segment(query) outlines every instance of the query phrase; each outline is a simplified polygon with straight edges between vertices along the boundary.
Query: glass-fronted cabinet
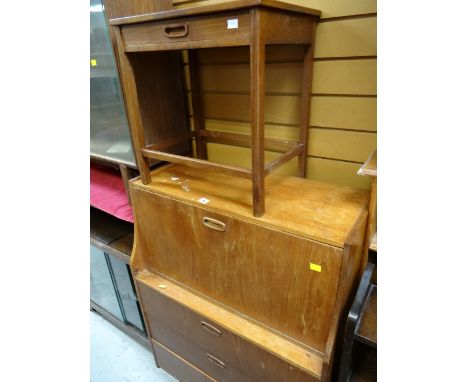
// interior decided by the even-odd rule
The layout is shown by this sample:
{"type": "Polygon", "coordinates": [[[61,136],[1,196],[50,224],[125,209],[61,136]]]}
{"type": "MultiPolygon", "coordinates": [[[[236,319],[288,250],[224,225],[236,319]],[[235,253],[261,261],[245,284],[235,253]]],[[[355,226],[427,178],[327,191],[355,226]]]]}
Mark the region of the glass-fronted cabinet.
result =
{"type": "Polygon", "coordinates": [[[91,245],[90,250],[91,261],[90,268],[91,272],[90,283],[90,294],[91,300],[108,312],[121,321],[123,321],[123,318],[111,274],[109,271],[107,257],[105,253],[99,249],[91,245]]]}
{"type": "Polygon", "coordinates": [[[136,164],[132,146],[126,114],[113,50],[110,39],[103,2],[102,0],[90,0],[90,23],[91,27],[90,40],[90,89],[90,93],[91,156],[113,162],[123,163],[136,169],[136,164]]]}
{"type": "Polygon", "coordinates": [[[133,283],[132,284],[131,272],[128,265],[122,261],[112,256],[109,256],[110,266],[115,282],[117,292],[120,298],[121,306],[126,321],[142,331],[144,331],[143,323],[140,309],[137,301],[133,283]]]}
{"type": "Polygon", "coordinates": [[[137,300],[129,266],[124,261],[111,255],[92,245],[91,246],[91,275],[90,279],[91,301],[98,306],[106,311],[126,325],[130,325],[136,328],[144,334],[145,332],[141,309],[137,300]]]}

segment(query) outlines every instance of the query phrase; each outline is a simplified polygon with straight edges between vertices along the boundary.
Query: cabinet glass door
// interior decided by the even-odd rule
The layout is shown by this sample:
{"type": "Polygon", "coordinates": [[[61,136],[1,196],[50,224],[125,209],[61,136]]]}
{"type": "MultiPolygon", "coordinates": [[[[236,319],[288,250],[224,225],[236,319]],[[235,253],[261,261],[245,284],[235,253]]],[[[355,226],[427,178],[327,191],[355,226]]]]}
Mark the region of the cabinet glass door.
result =
{"type": "Polygon", "coordinates": [[[102,308],[107,311],[120,320],[123,321],[123,317],[121,311],[117,295],[114,286],[111,274],[107,263],[106,254],[102,251],[91,245],[90,247],[91,253],[91,261],[90,268],[91,272],[90,283],[90,288],[91,300],[102,308]]]}
{"type": "Polygon", "coordinates": [[[132,283],[131,278],[131,274],[127,264],[120,260],[112,256],[109,256],[111,266],[120,299],[124,313],[126,321],[144,332],[144,329],[142,319],[132,283]]]}
{"type": "Polygon", "coordinates": [[[91,142],[90,147],[92,156],[123,163],[136,167],[126,114],[125,110],[113,51],[107,26],[103,4],[101,0],[90,0],[90,23],[91,27],[90,40],[91,51],[90,56],[91,73],[90,86],[90,108],[91,142]]]}

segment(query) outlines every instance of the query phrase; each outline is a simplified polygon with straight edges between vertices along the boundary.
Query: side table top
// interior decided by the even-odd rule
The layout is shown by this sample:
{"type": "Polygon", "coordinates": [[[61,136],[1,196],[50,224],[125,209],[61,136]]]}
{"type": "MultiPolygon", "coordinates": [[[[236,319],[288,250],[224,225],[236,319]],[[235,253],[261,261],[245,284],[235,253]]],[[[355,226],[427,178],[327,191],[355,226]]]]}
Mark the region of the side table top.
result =
{"type": "Polygon", "coordinates": [[[139,23],[151,21],[165,20],[189,16],[195,16],[220,12],[237,10],[255,7],[263,7],[310,15],[320,17],[321,15],[321,11],[314,9],[292,4],[277,0],[237,0],[235,1],[228,1],[224,3],[216,4],[164,11],[147,14],[125,17],[117,18],[109,20],[109,25],[122,25],[139,23]]]}

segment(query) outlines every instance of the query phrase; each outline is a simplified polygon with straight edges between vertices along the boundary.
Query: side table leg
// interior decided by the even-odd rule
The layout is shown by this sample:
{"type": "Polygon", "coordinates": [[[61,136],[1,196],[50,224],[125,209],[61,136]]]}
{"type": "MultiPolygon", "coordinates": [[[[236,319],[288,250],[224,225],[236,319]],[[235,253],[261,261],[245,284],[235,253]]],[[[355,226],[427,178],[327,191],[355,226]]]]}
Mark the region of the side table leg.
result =
{"type": "Polygon", "coordinates": [[[120,68],[121,82],[123,90],[123,96],[126,101],[128,118],[130,129],[132,133],[132,141],[135,155],[143,184],[149,184],[151,181],[151,176],[149,162],[147,158],[142,156],[141,149],[145,147],[145,139],[143,125],[140,114],[140,109],[134,73],[130,61],[125,53],[120,30],[118,26],[113,26],[112,29],[116,42],[117,51],[120,61],[120,68]]]}
{"type": "Polygon", "coordinates": [[[310,103],[310,98],[312,77],[312,73],[314,50],[314,46],[316,25],[315,23],[311,38],[312,44],[307,46],[306,49],[303,62],[302,91],[299,133],[299,142],[304,144],[304,151],[298,156],[298,167],[297,176],[303,177],[307,177],[307,163],[308,147],[309,135],[310,103]]]}
{"type": "Polygon", "coordinates": [[[207,147],[206,143],[198,134],[198,132],[205,129],[204,112],[203,102],[201,89],[199,68],[198,51],[191,49],[188,52],[189,72],[191,89],[193,114],[194,129],[197,134],[196,137],[196,154],[198,159],[207,159],[207,147]]]}
{"type": "Polygon", "coordinates": [[[264,10],[258,9],[252,9],[252,15],[250,53],[250,92],[251,114],[252,155],[252,180],[253,202],[253,215],[260,218],[265,212],[265,197],[264,180],[265,176],[264,153],[264,112],[265,90],[265,16],[264,10]]]}

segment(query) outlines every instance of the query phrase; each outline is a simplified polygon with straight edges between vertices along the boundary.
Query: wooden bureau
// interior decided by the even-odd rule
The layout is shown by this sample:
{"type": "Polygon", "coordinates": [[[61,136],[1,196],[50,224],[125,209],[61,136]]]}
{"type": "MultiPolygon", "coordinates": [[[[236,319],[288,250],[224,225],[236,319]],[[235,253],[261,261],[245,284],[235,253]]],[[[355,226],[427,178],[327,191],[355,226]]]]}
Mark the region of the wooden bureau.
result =
{"type": "Polygon", "coordinates": [[[335,341],[339,321],[358,280],[367,216],[368,192],[294,177],[269,176],[266,180],[266,212],[260,219],[251,215],[251,185],[250,180],[171,163],[151,172],[151,182],[145,184],[139,179],[131,181],[131,193],[135,214],[135,239],[131,263],[148,330],[157,359],[161,366],[183,381],[296,381],[329,381],[335,341]]]}

